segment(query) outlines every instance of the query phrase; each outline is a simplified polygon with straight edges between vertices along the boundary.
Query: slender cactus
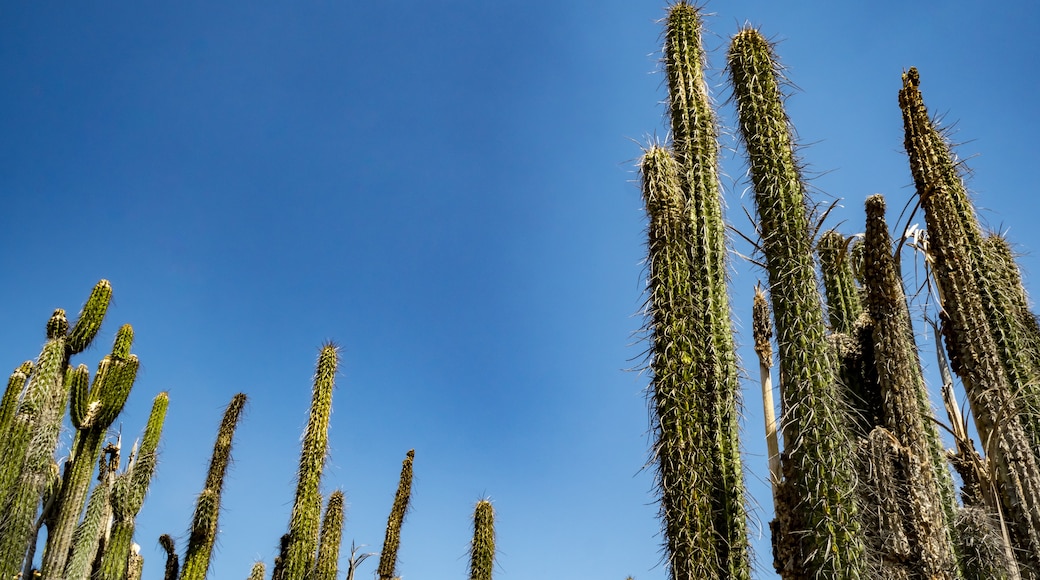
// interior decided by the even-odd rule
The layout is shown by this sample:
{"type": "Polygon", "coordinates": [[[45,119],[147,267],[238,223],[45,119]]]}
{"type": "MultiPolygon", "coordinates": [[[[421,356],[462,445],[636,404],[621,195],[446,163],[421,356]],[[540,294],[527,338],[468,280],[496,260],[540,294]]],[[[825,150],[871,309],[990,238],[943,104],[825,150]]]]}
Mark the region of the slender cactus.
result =
{"type": "Polygon", "coordinates": [[[837,230],[829,230],[821,236],[817,246],[820,262],[820,268],[824,284],[830,327],[836,332],[852,334],[855,324],[863,310],[859,292],[855,285],[855,280],[850,258],[848,254],[848,239],[837,230]]]}
{"type": "Polygon", "coordinates": [[[855,477],[850,437],[843,424],[845,406],[838,393],[832,358],[826,341],[822,305],[816,281],[805,190],[793,152],[792,130],[783,107],[779,70],[770,44],[754,29],[744,29],[733,38],[728,55],[729,68],[739,116],[740,133],[747,154],[759,220],[761,248],[766,258],[783,385],[782,412],[784,490],[777,507],[780,534],[774,534],[777,565],[783,577],[861,578],[864,573],[864,550],[853,498],[855,477]]]}
{"type": "Polygon", "coordinates": [[[0,400],[0,436],[6,441],[8,431],[10,428],[23,390],[33,369],[33,365],[32,361],[25,361],[19,367],[14,370],[9,378],[7,386],[3,396],[0,400]]]}
{"type": "Polygon", "coordinates": [[[396,569],[397,555],[400,544],[400,534],[403,521],[408,510],[411,492],[414,456],[414,448],[407,453],[402,465],[399,483],[387,525],[384,543],[377,574],[379,580],[390,580],[396,576],[396,569]]]}
{"type": "Polygon", "coordinates": [[[65,580],[85,580],[90,578],[93,565],[103,542],[102,539],[107,529],[111,516],[110,496],[120,461],[118,444],[106,446],[100,465],[99,481],[91,492],[83,519],[74,531],[71,554],[66,565],[65,580]]]}
{"type": "Polygon", "coordinates": [[[110,283],[103,279],[96,284],[84,305],[75,323],[68,333],[66,341],[66,346],[69,355],[78,354],[88,347],[95,337],[100,329],[112,297],[112,288],[110,283]]]}
{"type": "Polygon", "coordinates": [[[344,496],[342,491],[338,490],[330,494],[322,524],[315,571],[311,579],[316,580],[336,580],[338,576],[338,565],[344,519],[344,496]]]}
{"type": "Polygon", "coordinates": [[[263,562],[255,562],[251,569],[250,575],[248,580],[264,580],[266,571],[265,566],[263,562]]]}
{"type": "Polygon", "coordinates": [[[217,533],[220,501],[225,475],[230,459],[230,454],[235,431],[246,401],[246,394],[240,393],[234,396],[226,409],[218,431],[204,488],[198,497],[186,551],[180,573],[179,580],[204,580],[208,570],[217,533]]]}
{"type": "Polygon", "coordinates": [[[470,550],[470,580],[491,580],[494,566],[495,550],[494,510],[490,501],[483,499],[476,503],[473,517],[474,523],[474,532],[470,550]]]}
{"type": "Polygon", "coordinates": [[[919,89],[919,73],[912,68],[904,74],[899,100],[903,115],[906,149],[919,200],[925,213],[934,273],[940,291],[944,334],[953,369],[960,375],[970,402],[983,449],[995,468],[996,480],[1018,559],[1025,575],[1040,575],[1040,470],[1019,416],[1012,389],[986,314],[982,292],[985,288],[977,276],[981,234],[950,147],[929,117],[919,89]]]}
{"type": "Polygon", "coordinates": [[[329,419],[338,361],[338,351],[336,346],[330,343],[323,346],[319,355],[314,381],[312,401],[308,423],[304,433],[297,482],[296,497],[290,518],[288,538],[283,576],[284,580],[304,580],[314,567],[319,537],[319,524],[322,500],[320,490],[321,478],[327,452],[329,419]]]}

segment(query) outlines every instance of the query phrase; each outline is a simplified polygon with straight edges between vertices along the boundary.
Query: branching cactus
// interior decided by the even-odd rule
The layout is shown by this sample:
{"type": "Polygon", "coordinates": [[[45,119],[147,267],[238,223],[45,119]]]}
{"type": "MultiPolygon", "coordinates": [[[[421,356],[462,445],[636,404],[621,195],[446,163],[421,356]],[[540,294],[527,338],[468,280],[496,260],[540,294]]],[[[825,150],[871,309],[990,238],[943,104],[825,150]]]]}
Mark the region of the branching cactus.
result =
{"type": "Polygon", "coordinates": [[[905,145],[918,196],[925,215],[935,276],[942,301],[942,323],[952,367],[962,379],[985,453],[995,468],[995,476],[1018,559],[1024,575],[1040,575],[1040,475],[1035,454],[1030,451],[1030,441],[1020,419],[1012,385],[999,355],[986,312],[977,271],[981,234],[950,147],[929,117],[920,92],[918,71],[912,68],[904,74],[899,99],[904,121],[905,145]]]}
{"type": "Polygon", "coordinates": [[[246,394],[240,393],[234,396],[226,409],[218,431],[204,488],[197,500],[187,547],[180,574],[180,580],[204,580],[208,570],[217,533],[220,501],[225,475],[230,459],[230,454],[235,431],[246,401],[246,394]]]}
{"type": "Polygon", "coordinates": [[[316,580],[338,580],[338,563],[342,537],[342,531],[344,520],[344,495],[342,491],[337,490],[330,494],[322,522],[321,532],[315,571],[311,579],[316,580]]]}
{"type": "Polygon", "coordinates": [[[400,544],[400,534],[403,522],[409,506],[413,473],[414,449],[408,452],[403,463],[399,483],[387,525],[384,543],[377,574],[379,580],[390,580],[396,576],[396,570],[397,555],[400,544]]]}
{"type": "MultiPolygon", "coordinates": [[[[957,572],[951,532],[954,506],[953,487],[942,444],[932,418],[932,413],[918,358],[902,284],[892,253],[892,244],[885,219],[885,202],[879,194],[866,201],[866,226],[864,242],[864,275],[867,310],[873,322],[874,354],[884,413],[883,426],[894,438],[893,445],[898,456],[881,457],[878,462],[894,459],[902,470],[875,495],[880,498],[885,491],[899,488],[901,497],[899,520],[905,525],[910,558],[898,558],[913,574],[928,578],[953,578],[957,572]]],[[[891,534],[893,530],[882,528],[879,535],[891,534]]]]}
{"type": "Polygon", "coordinates": [[[817,286],[805,190],[794,155],[792,131],[783,106],[780,71],[771,46],[756,29],[744,29],[733,38],[727,58],[739,117],[740,134],[746,150],[755,197],[762,250],[766,258],[783,386],[781,427],[784,441],[782,464],[785,481],[777,507],[778,533],[774,533],[776,563],[783,577],[861,578],[864,574],[864,549],[853,501],[855,476],[850,437],[843,424],[845,415],[826,338],[821,299],[817,286]]]}
{"type": "Polygon", "coordinates": [[[332,344],[326,344],[321,349],[315,375],[310,416],[304,433],[297,482],[296,498],[291,512],[283,575],[284,580],[305,580],[314,568],[318,543],[322,499],[320,489],[321,479],[327,452],[329,419],[338,363],[338,348],[332,344]]]}
{"type": "Polygon", "coordinates": [[[474,531],[470,549],[470,580],[491,580],[494,566],[495,554],[494,510],[490,501],[486,499],[482,499],[476,504],[473,517],[474,525],[474,531]]]}
{"type": "Polygon", "coordinates": [[[82,513],[89,486],[106,432],[124,406],[135,380],[139,364],[137,357],[129,352],[133,337],[131,325],[124,325],[117,333],[112,353],[100,362],[91,388],[84,382],[70,387],[70,415],[77,434],[66,468],[53,525],[49,527],[47,546],[42,562],[41,575],[45,580],[60,580],[63,576],[74,530],[82,513]]]}
{"type": "Polygon", "coordinates": [[[167,393],[163,392],[154,399],[152,408],[140,447],[133,455],[125,471],[114,480],[111,502],[113,516],[109,541],[101,561],[100,573],[96,575],[97,580],[121,580],[126,573],[126,566],[133,561],[131,550],[136,517],[141,508],[156,465],[157,449],[164,423],[169,400],[167,393]]]}

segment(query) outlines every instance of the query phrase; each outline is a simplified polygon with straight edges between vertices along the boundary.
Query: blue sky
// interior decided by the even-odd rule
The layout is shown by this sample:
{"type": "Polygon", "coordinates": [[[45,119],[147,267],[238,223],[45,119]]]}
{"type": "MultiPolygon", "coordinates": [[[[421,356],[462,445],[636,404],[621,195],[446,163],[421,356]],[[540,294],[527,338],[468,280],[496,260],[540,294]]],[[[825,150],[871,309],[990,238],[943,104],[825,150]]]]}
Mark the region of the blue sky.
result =
{"type": "MultiPolygon", "coordinates": [[[[349,504],[344,538],[379,550],[402,459],[416,448],[413,509],[404,527],[399,569],[403,578],[465,578],[472,506],[489,496],[498,510],[498,578],[665,578],[647,452],[649,426],[640,340],[645,226],[635,168],[643,143],[666,139],[659,53],[663,1],[488,2],[436,0],[429,2],[161,2],[128,4],[7,3],[0,11],[0,265],[11,283],[0,288],[0,347],[10,368],[36,355],[52,308],[77,310],[98,278],[111,279],[116,298],[98,345],[77,359],[93,368],[122,322],[134,324],[142,370],[120,425],[127,439],[140,432],[153,395],[168,389],[171,400],[157,476],[138,522],[147,580],[162,577],[161,533],[184,540],[223,407],[237,391],[250,395],[225,489],[219,544],[210,578],[245,577],[256,558],[271,563],[291,507],[297,458],[318,347],[332,339],[343,348],[324,491],[342,488],[349,504]]],[[[1018,243],[1027,277],[1038,272],[1037,205],[1028,176],[1037,156],[1037,46],[1028,32],[1040,26],[1040,9],[1028,2],[871,3],[867,6],[731,0],[707,5],[713,85],[724,129],[733,129],[722,68],[727,40],[746,21],[774,39],[796,89],[787,102],[818,200],[844,199],[828,223],[850,234],[862,230],[862,201],[873,192],[888,195],[892,223],[912,193],[896,98],[903,69],[918,66],[926,102],[955,129],[985,221],[1018,243]]],[[[758,536],[770,514],[758,387],[746,381],[744,444],[758,536]]],[[[738,148],[725,136],[724,185],[731,222],[749,232],[741,206],[751,207],[738,148]]],[[[734,256],[731,281],[740,343],[749,345],[750,290],[763,274],[734,256]]],[[[767,536],[756,538],[759,578],[772,578],[767,536]]]]}

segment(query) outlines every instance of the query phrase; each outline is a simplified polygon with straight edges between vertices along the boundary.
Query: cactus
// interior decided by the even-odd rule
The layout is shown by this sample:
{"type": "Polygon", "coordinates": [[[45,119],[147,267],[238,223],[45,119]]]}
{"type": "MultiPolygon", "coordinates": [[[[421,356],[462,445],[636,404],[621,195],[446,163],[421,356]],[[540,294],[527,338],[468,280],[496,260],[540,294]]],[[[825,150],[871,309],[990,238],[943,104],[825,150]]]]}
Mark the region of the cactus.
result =
{"type": "Polygon", "coordinates": [[[230,454],[235,431],[246,401],[246,394],[238,393],[232,399],[226,409],[218,431],[204,487],[197,500],[187,547],[179,577],[180,580],[204,580],[208,570],[217,533],[220,501],[225,475],[230,459],[230,454]]]}
{"type": "Polygon", "coordinates": [[[73,534],[72,550],[65,568],[65,580],[87,580],[91,575],[92,567],[103,544],[102,537],[106,531],[111,514],[110,496],[120,460],[119,455],[119,444],[107,446],[101,459],[99,481],[92,491],[88,500],[85,515],[73,534]]]}
{"type": "Polygon", "coordinates": [[[78,431],[67,465],[53,525],[49,529],[46,548],[41,567],[42,578],[49,580],[60,580],[65,568],[74,530],[82,513],[95,463],[100,453],[103,440],[108,428],[122,410],[135,380],[139,363],[137,357],[129,353],[134,333],[129,325],[125,325],[118,331],[112,353],[99,363],[92,386],[88,391],[86,381],[75,384],[70,389],[70,414],[73,425],[78,431]]]}
{"type": "Polygon", "coordinates": [[[319,522],[322,500],[320,490],[321,478],[327,451],[329,418],[338,362],[338,351],[335,345],[328,343],[321,348],[314,380],[313,393],[309,420],[304,433],[297,482],[296,497],[290,518],[288,538],[285,553],[283,579],[288,580],[304,580],[314,568],[319,536],[319,522]]]}
{"type": "Polygon", "coordinates": [[[678,2],[669,11],[665,36],[664,60],[669,89],[669,111],[673,138],[672,153],[658,146],[647,150],[641,164],[644,200],[650,223],[648,234],[648,305],[651,340],[652,402],[654,409],[655,452],[665,542],[672,579],[704,577],[750,578],[742,468],[739,455],[737,371],[725,282],[725,241],[717,167],[718,147],[715,123],[706,88],[699,11],[687,2],[678,2]]]}
{"type": "Polygon", "coordinates": [[[904,73],[899,99],[904,121],[905,145],[918,197],[925,214],[933,263],[932,271],[940,291],[943,327],[952,367],[961,377],[987,457],[993,463],[997,484],[1019,563],[1026,574],[1040,575],[1040,470],[1017,411],[1013,388],[1000,357],[984,305],[984,286],[979,279],[977,256],[981,253],[981,234],[950,147],[929,117],[919,89],[920,79],[916,68],[904,73]]]}
{"type": "Polygon", "coordinates": [[[330,494],[322,524],[315,571],[311,577],[315,580],[336,580],[338,576],[338,564],[342,535],[342,529],[344,521],[344,496],[342,491],[338,490],[330,494]]]}
{"type": "MultiPolygon", "coordinates": [[[[904,526],[910,557],[897,559],[914,574],[924,578],[956,576],[956,562],[951,534],[954,502],[952,481],[939,435],[931,420],[932,414],[920,367],[901,281],[892,254],[892,245],[884,215],[885,203],[879,194],[866,200],[867,219],[864,246],[864,275],[867,309],[873,323],[872,343],[884,413],[883,429],[890,440],[889,453],[871,452],[872,466],[885,470],[884,462],[893,461],[899,466],[889,481],[878,481],[876,498],[888,493],[898,496],[898,517],[904,526]]],[[[892,534],[895,526],[886,526],[880,529],[880,536],[892,534]]]]}
{"type": "Polygon", "coordinates": [[[402,465],[399,483],[387,525],[383,547],[377,573],[379,580],[390,580],[396,576],[396,568],[397,554],[400,544],[400,534],[403,521],[409,507],[413,470],[414,448],[407,453],[402,465]]]}
{"type": "Polygon", "coordinates": [[[23,390],[33,369],[33,365],[32,361],[25,361],[17,368],[12,373],[9,378],[8,384],[3,396],[0,400],[0,435],[6,442],[8,431],[10,428],[23,390]]]}
{"type": "Polygon", "coordinates": [[[470,580],[491,580],[494,565],[495,553],[494,510],[490,501],[485,498],[476,503],[473,516],[474,531],[470,549],[470,580]]]}
{"type": "Polygon", "coordinates": [[[114,479],[110,501],[112,508],[112,521],[109,542],[101,561],[98,580],[121,580],[126,573],[126,567],[133,559],[131,548],[136,516],[141,508],[156,464],[157,449],[164,423],[169,400],[167,393],[163,392],[155,397],[140,448],[133,453],[125,471],[114,479]]]}
{"type": "Polygon", "coordinates": [[[250,575],[248,580],[264,580],[265,576],[265,566],[263,562],[257,562],[252,566],[250,575]]]}
{"type": "Polygon", "coordinates": [[[727,58],[739,117],[740,133],[747,155],[758,215],[762,250],[766,258],[782,380],[783,484],[777,507],[778,529],[774,535],[777,569],[785,578],[803,575],[833,578],[858,578],[864,576],[864,550],[856,510],[852,502],[855,474],[851,459],[852,442],[843,424],[846,406],[839,394],[831,355],[826,341],[822,305],[816,282],[805,190],[794,156],[792,132],[783,106],[779,72],[771,45],[754,29],[744,29],[733,38],[727,58]]]}
{"type": "MultiPolygon", "coordinates": [[[[164,580],[176,580],[179,572],[179,559],[176,552],[174,539],[169,534],[164,534],[159,538],[158,542],[166,554],[166,560],[164,574],[164,580]]],[[[263,574],[261,569],[261,579],[263,574]]]]}

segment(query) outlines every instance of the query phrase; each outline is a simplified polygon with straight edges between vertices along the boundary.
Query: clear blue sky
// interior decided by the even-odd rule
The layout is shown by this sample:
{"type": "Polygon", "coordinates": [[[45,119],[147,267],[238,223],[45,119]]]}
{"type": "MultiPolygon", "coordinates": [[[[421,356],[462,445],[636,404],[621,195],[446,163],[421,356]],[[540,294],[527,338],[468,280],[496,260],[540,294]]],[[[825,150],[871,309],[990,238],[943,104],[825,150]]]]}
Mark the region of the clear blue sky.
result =
{"type": "MultiPolygon", "coordinates": [[[[210,578],[244,578],[256,558],[270,564],[287,523],[317,347],[331,338],[343,349],[324,490],[344,489],[349,503],[344,537],[378,552],[403,457],[416,448],[413,510],[404,526],[399,571],[405,580],[465,578],[472,504],[487,495],[497,507],[498,578],[664,579],[651,470],[646,470],[648,416],[642,360],[644,219],[634,164],[648,138],[666,138],[659,46],[664,1],[199,2],[143,3],[6,3],[0,10],[0,264],[9,282],[0,288],[0,348],[9,369],[37,354],[51,309],[77,310],[98,278],[111,279],[116,299],[98,346],[77,358],[93,368],[122,322],[134,324],[142,370],[121,424],[127,439],[140,433],[153,395],[168,389],[171,400],[159,470],[138,522],[146,579],[161,579],[163,558],[155,538],[166,532],[184,541],[223,406],[240,390],[250,395],[225,489],[219,544],[210,578]]],[[[787,102],[819,200],[845,199],[828,223],[851,233],[862,230],[862,201],[874,192],[887,194],[893,222],[912,194],[896,97],[903,69],[918,66],[926,102],[956,128],[985,220],[1020,244],[1026,275],[1039,275],[1036,185],[1027,178],[1038,156],[1037,73],[1040,9],[1030,2],[873,3],[859,7],[820,2],[729,1],[708,4],[712,78],[724,128],[734,127],[721,67],[728,38],[748,21],[773,38],[797,90],[787,102]]],[[[757,385],[747,381],[744,441],[754,511],[759,577],[772,578],[767,531],[770,512],[757,385]]],[[[729,150],[723,162],[729,218],[741,231],[751,231],[740,207],[750,205],[739,153],[729,150]]],[[[734,312],[744,345],[749,345],[750,289],[763,274],[733,257],[734,312]]],[[[357,578],[375,570],[370,559],[357,578]]]]}

